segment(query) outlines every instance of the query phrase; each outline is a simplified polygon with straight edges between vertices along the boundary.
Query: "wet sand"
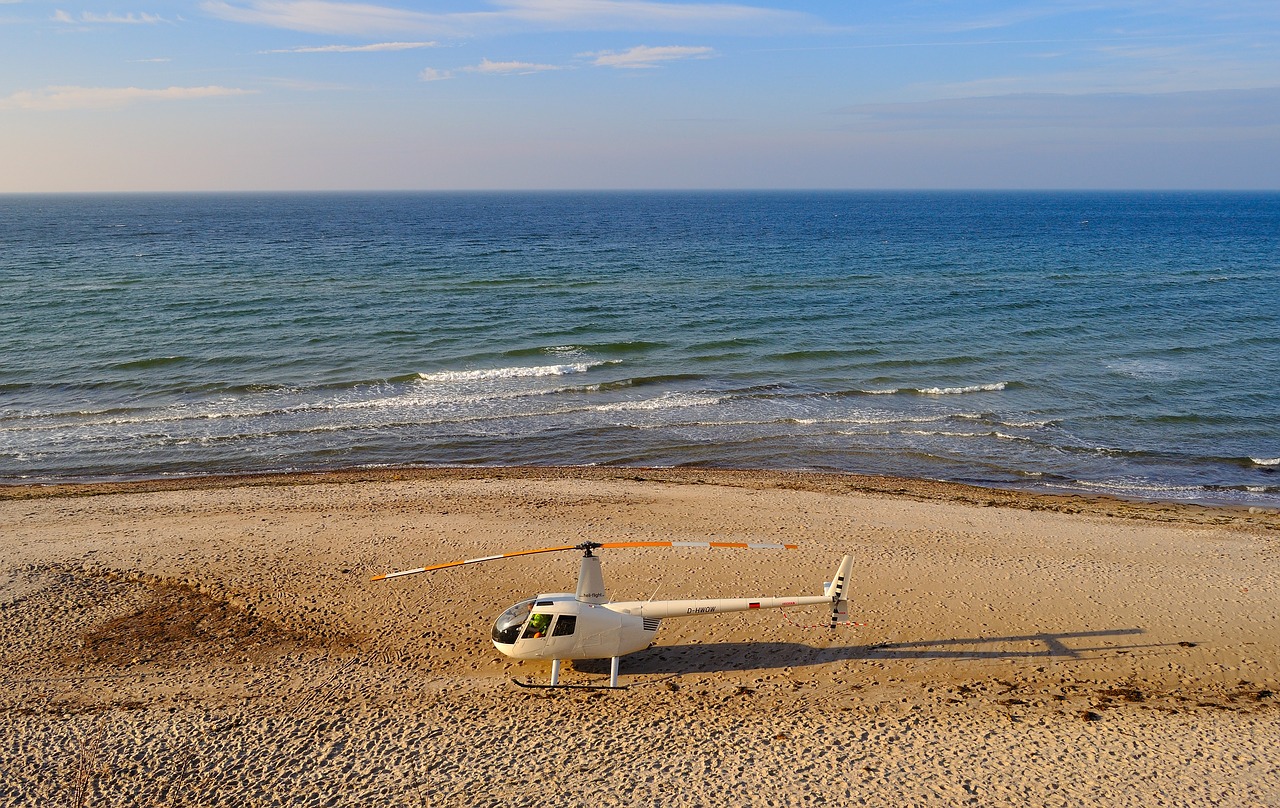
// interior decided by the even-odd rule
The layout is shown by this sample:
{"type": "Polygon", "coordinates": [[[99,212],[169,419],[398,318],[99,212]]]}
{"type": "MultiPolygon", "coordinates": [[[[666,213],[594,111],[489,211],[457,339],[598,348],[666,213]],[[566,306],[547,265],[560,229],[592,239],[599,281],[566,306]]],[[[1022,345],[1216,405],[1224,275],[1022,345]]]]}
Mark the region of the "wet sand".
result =
{"type": "MultiPolygon", "coordinates": [[[[0,805],[640,805],[1153,804],[1280,805],[1280,516],[1273,512],[1034,495],[890,478],[742,472],[615,469],[507,469],[365,472],[0,489],[0,805]],[[550,664],[509,661],[488,642],[491,621],[506,605],[539,592],[572,590],[578,564],[574,553],[542,554],[373,584],[372,574],[500,552],[582,542],[666,540],[796,542],[797,551],[646,549],[600,551],[611,597],[625,599],[817,594],[844,552],[856,559],[850,611],[862,625],[829,631],[822,608],[663,621],[655,647],[622,659],[622,690],[527,690],[510,680],[546,681],[550,664]]],[[[607,661],[565,665],[566,684],[606,684],[607,661]]]]}

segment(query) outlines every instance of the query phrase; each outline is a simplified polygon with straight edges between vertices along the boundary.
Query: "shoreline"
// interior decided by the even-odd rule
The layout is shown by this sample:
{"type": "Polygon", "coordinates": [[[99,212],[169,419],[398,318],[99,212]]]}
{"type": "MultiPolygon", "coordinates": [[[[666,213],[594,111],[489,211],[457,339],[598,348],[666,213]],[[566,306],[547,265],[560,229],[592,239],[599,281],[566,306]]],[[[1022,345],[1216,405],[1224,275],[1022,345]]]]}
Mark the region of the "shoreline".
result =
{"type": "Polygon", "coordinates": [[[850,473],[756,469],[589,466],[496,466],[434,467],[396,466],[308,471],[197,475],[104,482],[29,483],[0,484],[0,501],[226,489],[242,487],[281,487],[414,481],[499,480],[523,480],[646,481],[694,485],[702,484],[756,489],[773,488],[837,494],[868,494],[927,502],[934,501],[1063,513],[1085,513],[1131,519],[1280,530],[1280,509],[1240,505],[1222,505],[1128,498],[1107,494],[1048,493],[915,478],[850,473]]]}

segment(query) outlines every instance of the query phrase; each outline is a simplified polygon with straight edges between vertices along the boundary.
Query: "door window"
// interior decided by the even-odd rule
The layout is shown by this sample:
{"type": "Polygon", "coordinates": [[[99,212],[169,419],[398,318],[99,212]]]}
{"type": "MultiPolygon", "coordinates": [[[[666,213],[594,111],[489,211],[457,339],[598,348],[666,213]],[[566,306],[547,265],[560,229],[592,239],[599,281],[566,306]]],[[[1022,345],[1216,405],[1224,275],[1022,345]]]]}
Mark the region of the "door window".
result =
{"type": "Polygon", "coordinates": [[[522,639],[534,639],[546,637],[554,615],[542,613],[534,613],[529,619],[522,635],[522,639]]]}

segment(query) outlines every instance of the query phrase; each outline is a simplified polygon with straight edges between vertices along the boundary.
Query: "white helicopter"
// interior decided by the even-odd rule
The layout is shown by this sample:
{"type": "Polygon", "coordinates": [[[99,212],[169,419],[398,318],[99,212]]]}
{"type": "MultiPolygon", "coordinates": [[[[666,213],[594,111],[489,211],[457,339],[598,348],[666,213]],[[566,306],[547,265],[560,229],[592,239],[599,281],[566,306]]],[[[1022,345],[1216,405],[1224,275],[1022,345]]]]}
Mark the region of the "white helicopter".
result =
{"type": "Polygon", "coordinates": [[[583,552],[576,592],[541,594],[514,604],[499,615],[492,629],[493,644],[501,653],[517,659],[552,660],[550,685],[533,685],[516,681],[526,687],[570,687],[559,684],[561,660],[611,659],[609,688],[618,688],[619,657],[650,647],[662,620],[751,610],[827,604],[831,609],[831,627],[848,622],[847,582],[852,566],[852,557],[845,554],[822,595],[806,596],[610,602],[606,595],[600,561],[592,551],[603,548],[665,547],[712,548],[793,549],[798,545],[759,543],[653,541],[609,542],[593,542],[520,551],[435,565],[375,576],[372,580],[379,581],[463,565],[540,553],[575,550],[583,552]]]}

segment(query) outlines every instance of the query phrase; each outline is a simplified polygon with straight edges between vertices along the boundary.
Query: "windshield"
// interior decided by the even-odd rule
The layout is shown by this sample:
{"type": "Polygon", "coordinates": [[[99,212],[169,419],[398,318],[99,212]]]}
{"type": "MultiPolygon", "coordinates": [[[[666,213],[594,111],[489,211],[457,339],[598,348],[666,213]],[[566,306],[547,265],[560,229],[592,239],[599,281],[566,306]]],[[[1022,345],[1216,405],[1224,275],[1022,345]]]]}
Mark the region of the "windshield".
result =
{"type": "Polygon", "coordinates": [[[496,643],[505,644],[514,644],[519,635],[520,629],[526,620],[534,605],[534,599],[530,598],[513,605],[502,613],[497,619],[493,628],[493,639],[496,643]]]}

